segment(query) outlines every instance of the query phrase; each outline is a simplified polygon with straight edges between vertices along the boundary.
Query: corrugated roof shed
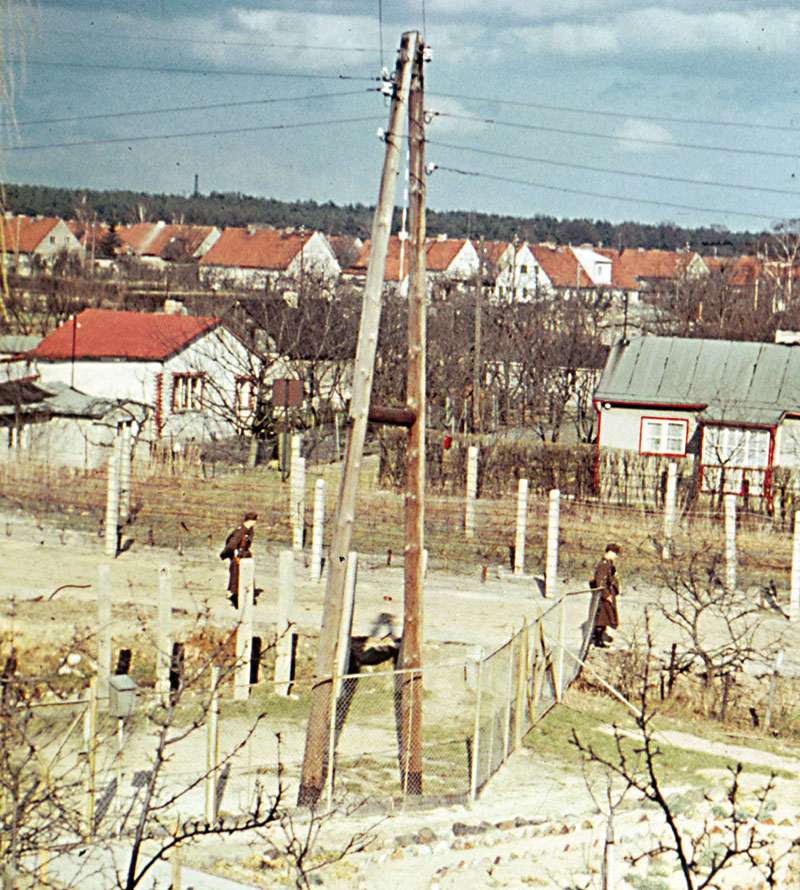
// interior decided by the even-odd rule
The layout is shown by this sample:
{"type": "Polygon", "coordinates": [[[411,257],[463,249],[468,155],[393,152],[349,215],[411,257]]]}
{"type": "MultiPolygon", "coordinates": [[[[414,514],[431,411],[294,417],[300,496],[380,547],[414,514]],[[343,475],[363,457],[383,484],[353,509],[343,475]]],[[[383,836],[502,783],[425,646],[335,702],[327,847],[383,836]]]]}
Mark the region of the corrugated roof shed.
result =
{"type": "Polygon", "coordinates": [[[682,406],[703,409],[699,419],[714,422],[775,426],[785,414],[800,414],[800,346],[779,344],[653,337],[642,337],[613,347],[595,393],[595,399],[604,402],[675,407],[682,406]]]}

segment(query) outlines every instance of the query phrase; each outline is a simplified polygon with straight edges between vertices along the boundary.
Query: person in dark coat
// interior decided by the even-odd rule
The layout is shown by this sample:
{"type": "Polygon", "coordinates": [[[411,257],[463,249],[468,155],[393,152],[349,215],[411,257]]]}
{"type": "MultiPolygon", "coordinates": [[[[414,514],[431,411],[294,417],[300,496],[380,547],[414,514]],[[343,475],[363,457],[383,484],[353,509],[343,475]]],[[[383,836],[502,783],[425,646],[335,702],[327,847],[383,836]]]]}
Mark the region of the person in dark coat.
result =
{"type": "Polygon", "coordinates": [[[597,564],[591,584],[596,600],[596,605],[592,643],[599,648],[607,648],[607,644],[613,641],[606,631],[607,627],[618,628],[618,622],[617,597],[620,591],[616,571],[615,561],[619,552],[618,544],[609,543],[602,558],[597,564]]]}
{"type": "Polygon", "coordinates": [[[229,559],[229,579],[228,584],[229,598],[233,606],[238,609],[239,565],[241,559],[252,557],[251,549],[255,525],[258,517],[256,512],[246,512],[244,516],[242,522],[234,528],[228,536],[223,549],[220,553],[220,559],[229,559]]]}

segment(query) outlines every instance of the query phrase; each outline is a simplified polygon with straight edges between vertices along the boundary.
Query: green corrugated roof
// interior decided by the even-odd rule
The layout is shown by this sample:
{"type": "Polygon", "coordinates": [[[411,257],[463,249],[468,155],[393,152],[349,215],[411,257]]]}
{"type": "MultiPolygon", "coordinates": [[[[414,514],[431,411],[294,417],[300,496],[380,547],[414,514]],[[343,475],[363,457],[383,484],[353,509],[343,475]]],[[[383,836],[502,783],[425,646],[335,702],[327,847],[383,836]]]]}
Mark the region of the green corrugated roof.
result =
{"type": "Polygon", "coordinates": [[[786,413],[800,413],[800,345],[654,337],[642,337],[613,346],[595,393],[595,399],[605,402],[677,407],[695,407],[703,411],[699,419],[715,422],[775,426],[786,413]]]}

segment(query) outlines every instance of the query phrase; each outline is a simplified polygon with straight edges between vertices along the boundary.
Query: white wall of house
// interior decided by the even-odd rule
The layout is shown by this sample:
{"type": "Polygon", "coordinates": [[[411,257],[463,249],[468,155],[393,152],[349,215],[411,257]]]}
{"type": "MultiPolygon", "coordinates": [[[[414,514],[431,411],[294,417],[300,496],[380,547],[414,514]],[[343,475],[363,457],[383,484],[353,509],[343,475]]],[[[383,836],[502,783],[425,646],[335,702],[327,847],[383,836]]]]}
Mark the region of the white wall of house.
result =
{"type": "Polygon", "coordinates": [[[0,463],[28,460],[42,466],[67,467],[87,471],[97,469],[106,465],[116,432],[116,425],[83,418],[56,417],[47,419],[31,419],[23,423],[18,430],[15,426],[0,425],[0,463]]]}
{"type": "Polygon", "coordinates": [[[516,249],[516,255],[511,244],[498,263],[500,269],[496,277],[495,298],[509,302],[528,302],[539,296],[549,295],[553,290],[551,281],[538,263],[529,246],[525,243],[516,249]]]}
{"type": "Polygon", "coordinates": [[[800,418],[787,417],[779,426],[776,433],[774,464],[787,467],[800,467],[800,418]]]}
{"type": "Polygon", "coordinates": [[[686,423],[686,443],[690,441],[697,427],[695,412],[653,407],[640,408],[604,407],[602,402],[599,406],[600,414],[600,434],[598,444],[602,447],[623,449],[639,454],[644,419],[661,420],[667,422],[674,420],[686,423]]]}
{"type": "Polygon", "coordinates": [[[454,258],[445,271],[445,276],[452,279],[465,280],[475,275],[479,271],[480,265],[479,257],[476,249],[470,240],[465,240],[462,246],[454,258]]]}
{"type": "Polygon", "coordinates": [[[318,276],[325,278],[334,278],[340,274],[341,269],[333,251],[328,241],[321,233],[315,231],[289,265],[285,274],[298,280],[304,274],[318,276]]]}
{"type": "Polygon", "coordinates": [[[595,286],[611,287],[612,282],[612,260],[588,248],[572,247],[572,251],[582,268],[595,286]]]}

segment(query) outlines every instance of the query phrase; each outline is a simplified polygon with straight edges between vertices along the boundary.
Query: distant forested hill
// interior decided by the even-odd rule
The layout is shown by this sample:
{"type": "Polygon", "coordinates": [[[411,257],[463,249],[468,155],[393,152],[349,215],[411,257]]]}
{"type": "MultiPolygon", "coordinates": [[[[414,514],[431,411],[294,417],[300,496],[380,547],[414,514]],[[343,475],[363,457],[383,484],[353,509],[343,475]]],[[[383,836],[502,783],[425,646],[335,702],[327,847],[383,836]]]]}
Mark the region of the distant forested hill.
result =
{"type": "MultiPolygon", "coordinates": [[[[71,218],[94,213],[99,220],[120,224],[157,220],[224,226],[265,225],[280,227],[302,226],[332,235],[347,234],[367,238],[370,232],[373,208],[362,204],[341,205],[311,201],[285,202],[233,192],[189,196],[125,191],[98,191],[9,184],[5,188],[5,209],[10,212],[71,218]]],[[[564,244],[599,243],[609,247],[677,249],[687,245],[702,253],[738,253],[754,243],[756,236],[748,232],[733,233],[713,227],[688,229],[669,223],[647,225],[634,222],[615,224],[602,220],[564,219],[535,214],[529,217],[504,216],[470,211],[438,211],[427,209],[427,227],[429,234],[445,233],[452,237],[467,237],[509,241],[515,238],[536,242],[553,241],[564,244]]],[[[396,210],[396,227],[400,221],[400,212],[396,210]]]]}

